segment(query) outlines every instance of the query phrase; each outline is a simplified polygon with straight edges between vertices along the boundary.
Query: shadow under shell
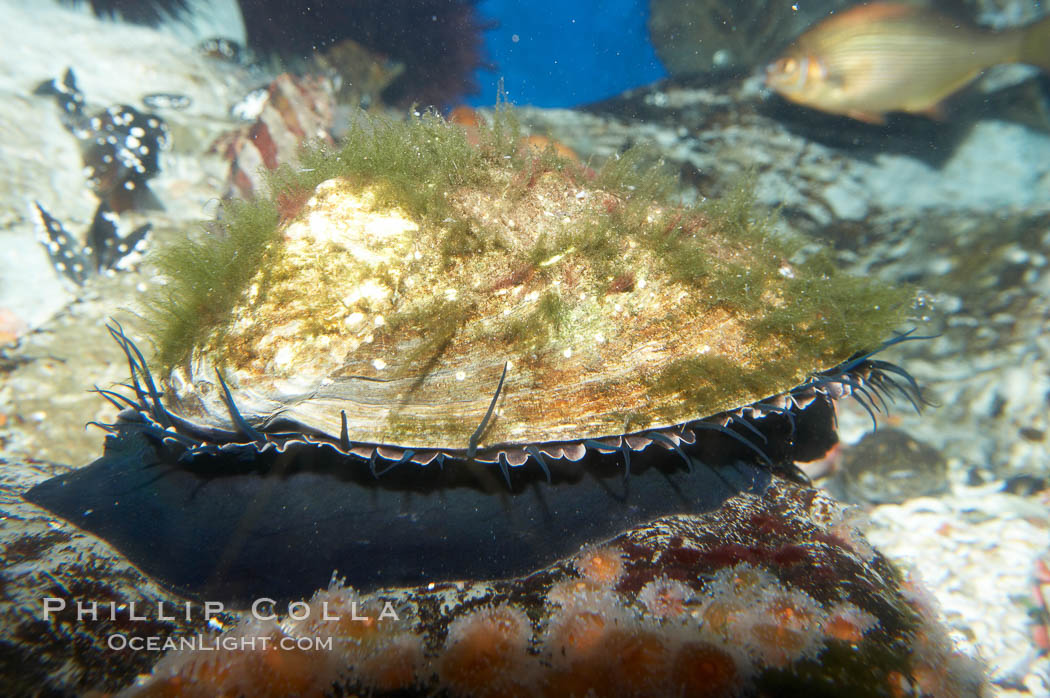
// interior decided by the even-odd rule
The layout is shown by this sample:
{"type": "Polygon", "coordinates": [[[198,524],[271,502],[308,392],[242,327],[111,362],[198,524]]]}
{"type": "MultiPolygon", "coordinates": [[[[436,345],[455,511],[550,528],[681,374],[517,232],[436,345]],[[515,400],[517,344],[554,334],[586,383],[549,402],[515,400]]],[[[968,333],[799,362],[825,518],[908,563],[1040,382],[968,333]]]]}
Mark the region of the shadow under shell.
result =
{"type": "MultiPolygon", "coordinates": [[[[620,456],[590,452],[581,462],[555,461],[550,483],[534,462],[510,470],[509,482],[491,465],[452,460],[443,466],[406,463],[377,478],[366,461],[350,458],[322,445],[256,454],[216,454],[179,462],[136,422],[118,422],[106,442],[104,455],[90,465],[38,484],[24,498],[108,541],[145,572],[181,594],[242,606],[261,596],[283,601],[303,597],[327,585],[334,571],[359,590],[459,580],[519,576],[575,553],[581,546],[610,538],[627,529],[666,514],[710,512],[741,492],[762,493],[770,479],[770,468],[737,440],[717,431],[698,431],[696,442],[679,453],[655,445],[633,456],[627,479],[620,456]]],[[[762,434],[765,453],[774,465],[818,457],[836,442],[832,402],[823,395],[792,415],[769,415],[753,424],[762,434]]]]}

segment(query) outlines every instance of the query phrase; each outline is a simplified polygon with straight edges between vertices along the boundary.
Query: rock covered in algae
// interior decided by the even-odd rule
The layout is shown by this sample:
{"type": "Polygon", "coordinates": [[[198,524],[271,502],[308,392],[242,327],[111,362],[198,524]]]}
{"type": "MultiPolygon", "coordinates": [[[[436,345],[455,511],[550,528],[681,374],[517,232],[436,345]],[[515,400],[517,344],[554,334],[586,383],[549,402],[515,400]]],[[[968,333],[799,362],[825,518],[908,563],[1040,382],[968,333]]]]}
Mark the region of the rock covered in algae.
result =
{"type": "Polygon", "coordinates": [[[761,496],[739,496],[717,513],[659,518],[524,577],[499,581],[471,581],[361,594],[336,582],[285,617],[247,619],[226,634],[225,650],[172,652],[124,696],[331,694],[485,696],[653,696],[832,695],[979,695],[984,684],[979,666],[955,652],[924,593],[868,545],[855,528],[851,513],[816,491],[778,484],[761,496]],[[268,637],[269,650],[244,645],[248,639],[268,637]],[[302,643],[292,650],[275,650],[282,642],[302,643]],[[319,648],[316,638],[332,638],[329,648],[319,648]]]}
{"type": "Polygon", "coordinates": [[[301,171],[284,170],[273,180],[274,200],[233,207],[223,236],[168,255],[169,296],[156,305],[156,333],[162,362],[176,367],[172,375],[179,411],[209,424],[231,426],[234,420],[212,368],[222,366],[233,389],[233,400],[249,420],[276,417],[308,433],[349,436],[349,442],[448,453],[501,448],[513,465],[526,459],[518,446],[554,442],[580,442],[666,428],[738,408],[784,391],[882,341],[901,318],[911,294],[839,275],[818,256],[804,263],[792,257],[796,247],[775,237],[746,195],[704,207],[678,206],[669,194],[674,184],[632,153],[612,160],[597,172],[554,153],[518,149],[512,121],[504,114],[471,145],[461,129],[429,115],[403,123],[375,122],[352,131],[341,151],[305,153],[301,171]],[[497,395],[495,419],[485,417],[497,395]]]}

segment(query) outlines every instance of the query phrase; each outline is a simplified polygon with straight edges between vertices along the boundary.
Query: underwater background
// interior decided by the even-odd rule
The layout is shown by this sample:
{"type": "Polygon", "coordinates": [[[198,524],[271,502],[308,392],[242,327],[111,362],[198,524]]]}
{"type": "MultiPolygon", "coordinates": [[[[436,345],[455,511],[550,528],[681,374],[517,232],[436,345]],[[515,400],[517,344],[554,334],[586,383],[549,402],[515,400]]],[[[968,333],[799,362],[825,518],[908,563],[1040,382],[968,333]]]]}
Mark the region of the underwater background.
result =
{"type": "Polygon", "coordinates": [[[496,23],[485,34],[485,49],[496,70],[483,70],[480,76],[481,90],[468,103],[479,106],[490,106],[499,79],[503,80],[509,99],[515,103],[540,107],[569,107],[598,101],[666,77],[667,73],[656,54],[648,35],[648,3],[643,0],[619,0],[615,2],[580,2],[568,7],[554,3],[537,3],[525,14],[515,3],[491,0],[478,4],[479,12],[496,23]]]}
{"type": "MultiPolygon", "coordinates": [[[[632,0],[528,3],[443,0],[357,3],[175,0],[157,3],[0,1],[0,372],[0,669],[9,695],[149,694],[188,685],[206,695],[225,679],[235,693],[262,695],[323,694],[337,684],[376,692],[443,690],[448,695],[512,695],[524,689],[506,676],[543,677],[548,694],[661,695],[661,686],[721,685],[713,695],[795,695],[832,675],[842,693],[873,672],[870,695],[1050,696],[1050,263],[1050,76],[1033,63],[1050,37],[1035,30],[1048,8],[1036,0],[962,0],[866,4],[906,9],[863,18],[877,29],[873,52],[889,64],[890,94],[902,95],[931,74],[928,90],[884,109],[869,95],[851,95],[843,107],[813,90],[837,77],[830,55],[850,55],[847,37],[821,23],[862,5],[848,0],[743,3],[714,0],[632,0]],[[566,538],[567,553],[492,560],[498,571],[428,590],[402,588],[377,596],[319,582],[311,605],[390,602],[425,619],[375,636],[349,630],[337,655],[305,653],[277,668],[246,652],[205,659],[188,653],[115,651],[107,642],[114,634],[319,633],[311,620],[261,626],[238,608],[207,621],[198,605],[186,618],[158,619],[156,604],[186,599],[115,540],[25,499],[30,488],[72,475],[103,455],[104,433],[86,423],[114,424],[124,403],[90,391],[129,383],[128,350],[106,327],[116,319],[151,363],[155,353],[141,304],[174,282],[160,273],[162,249],[215,235],[225,200],[267,193],[263,171],[296,160],[302,140],[337,144],[368,118],[400,121],[429,109],[470,132],[498,118],[497,101],[510,102],[524,139],[594,173],[639,145],[675,179],[674,199],[690,206],[732,198],[746,181],[748,222],[773,217],[776,234],[795,239],[798,259],[821,257],[829,269],[915,292],[898,332],[914,332],[877,355],[913,375],[925,398],[847,397],[834,405],[839,444],[799,468],[809,486],[778,476],[763,495],[765,471],[755,462],[757,492],[727,496],[676,533],[616,519],[617,531],[566,538]],[[44,597],[117,602],[123,610],[107,623],[84,626],[69,615],[41,616],[44,597]],[[550,660],[551,647],[576,651],[590,637],[636,677],[599,684],[605,665],[550,660]],[[818,31],[785,84],[774,79],[805,31],[818,31]],[[890,665],[866,643],[907,648],[905,662],[890,665]],[[696,546],[645,567],[676,536],[696,546]],[[127,620],[128,603],[149,607],[145,627],[127,620]],[[731,615],[727,602],[769,610],[766,616],[731,615]],[[682,632],[701,613],[702,648],[682,632]],[[967,64],[986,43],[991,59],[967,64]]],[[[166,545],[206,549],[207,522],[137,542],[148,558],[166,545]]],[[[822,317],[849,328],[859,308],[829,304],[822,317]]],[[[164,529],[165,503],[127,517],[164,529]]]]}

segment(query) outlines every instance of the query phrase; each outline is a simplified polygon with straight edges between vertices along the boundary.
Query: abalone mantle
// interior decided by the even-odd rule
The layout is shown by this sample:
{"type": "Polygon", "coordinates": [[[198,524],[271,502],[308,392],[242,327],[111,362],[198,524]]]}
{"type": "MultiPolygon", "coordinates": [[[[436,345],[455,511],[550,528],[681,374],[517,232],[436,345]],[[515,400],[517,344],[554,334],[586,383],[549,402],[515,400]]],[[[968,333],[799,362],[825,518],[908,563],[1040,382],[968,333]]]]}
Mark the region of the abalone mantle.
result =
{"type": "MultiPolygon", "coordinates": [[[[491,419],[476,444],[479,450],[506,445],[612,439],[669,427],[745,406],[800,385],[814,372],[835,366],[863,347],[825,336],[828,309],[811,302],[812,312],[799,317],[798,274],[774,242],[754,236],[735,238],[696,210],[652,205],[639,220],[610,225],[624,205],[624,192],[601,191],[554,170],[538,173],[528,187],[513,187],[516,171],[490,172],[493,187],[461,188],[445,195],[454,214],[437,225],[418,220],[396,207],[379,205],[373,190],[342,177],[322,182],[298,213],[278,231],[274,261],[260,269],[224,327],[215,329],[195,347],[190,363],[171,372],[178,412],[209,425],[232,426],[230,410],[217,383],[215,368],[222,368],[238,410],[258,426],[277,422],[336,440],[345,428],[354,443],[462,454],[492,404],[504,367],[508,370],[491,419]],[[685,244],[701,255],[709,273],[689,276],[667,255],[685,244]],[[484,238],[483,250],[459,255],[446,251],[454,235],[484,238]],[[740,294],[756,294],[739,306],[724,300],[725,276],[735,277],[740,294]],[[782,328],[787,313],[794,313],[790,336],[782,328]]],[[[857,308],[858,313],[896,318],[898,310],[857,308]]],[[[840,281],[810,279],[813,288],[840,281]]]]}

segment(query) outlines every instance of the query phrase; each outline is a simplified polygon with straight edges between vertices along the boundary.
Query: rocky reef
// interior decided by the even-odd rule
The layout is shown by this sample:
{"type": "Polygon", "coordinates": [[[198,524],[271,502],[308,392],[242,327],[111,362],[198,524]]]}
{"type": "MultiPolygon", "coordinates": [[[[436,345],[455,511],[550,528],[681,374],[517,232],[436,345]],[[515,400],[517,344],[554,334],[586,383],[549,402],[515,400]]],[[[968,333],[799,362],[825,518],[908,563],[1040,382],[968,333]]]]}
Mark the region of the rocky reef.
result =
{"type": "Polygon", "coordinates": [[[842,489],[842,500],[855,503],[872,502],[901,502],[914,497],[942,494],[948,489],[948,468],[946,460],[938,450],[893,427],[885,427],[876,431],[869,432],[856,444],[845,450],[837,469],[835,486],[842,489]]]}
{"type": "MultiPolygon", "coordinates": [[[[624,696],[845,695],[978,695],[983,682],[980,666],[954,651],[925,593],[870,547],[856,529],[848,511],[815,490],[777,484],[760,496],[740,496],[710,515],[661,517],[552,565],[516,579],[441,584],[360,594],[336,581],[279,617],[267,607],[245,617],[223,636],[225,649],[185,649],[170,653],[122,696],[301,695],[341,694],[479,696],[624,696]]],[[[209,648],[218,638],[199,639],[209,648]]]]}

